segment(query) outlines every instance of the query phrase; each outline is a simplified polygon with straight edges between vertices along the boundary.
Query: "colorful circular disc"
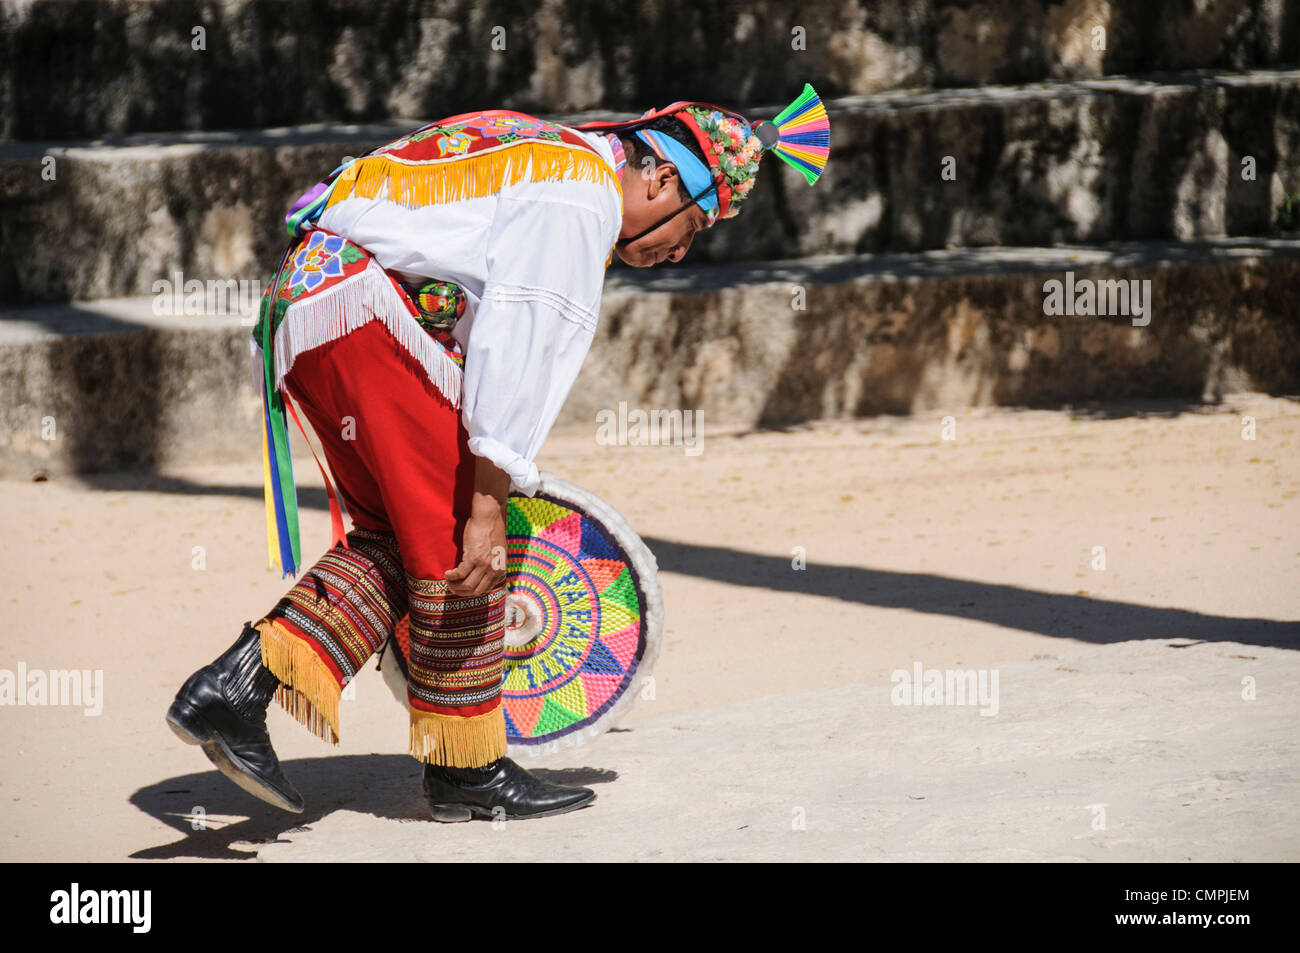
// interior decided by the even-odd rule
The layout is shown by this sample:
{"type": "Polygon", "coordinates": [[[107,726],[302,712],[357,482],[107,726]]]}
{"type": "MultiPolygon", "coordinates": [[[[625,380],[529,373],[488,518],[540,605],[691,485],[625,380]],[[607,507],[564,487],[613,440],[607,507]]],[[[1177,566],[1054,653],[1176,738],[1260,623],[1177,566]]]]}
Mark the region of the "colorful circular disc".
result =
{"type": "Polygon", "coordinates": [[[577,744],[611,728],[642,689],[658,654],[662,629],[662,599],[654,556],[616,511],[593,494],[545,472],[535,496],[510,495],[507,512],[507,600],[502,700],[509,744],[515,750],[556,743],[577,744]]]}
{"type": "Polygon", "coordinates": [[[654,557],[613,508],[581,488],[544,473],[542,486],[534,497],[511,496],[508,501],[508,595],[503,698],[510,744],[529,747],[563,739],[576,742],[608,729],[641,688],[657,655],[662,625],[662,605],[654,557]]]}

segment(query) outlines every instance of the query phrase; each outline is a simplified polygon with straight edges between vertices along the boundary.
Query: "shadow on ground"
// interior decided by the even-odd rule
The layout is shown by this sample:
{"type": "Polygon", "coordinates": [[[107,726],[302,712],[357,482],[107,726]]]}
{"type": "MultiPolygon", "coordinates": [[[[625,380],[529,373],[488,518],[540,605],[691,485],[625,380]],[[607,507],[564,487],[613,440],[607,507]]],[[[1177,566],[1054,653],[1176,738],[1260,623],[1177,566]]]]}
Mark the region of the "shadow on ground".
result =
{"type": "MultiPolygon", "coordinates": [[[[244,792],[215,770],[169,778],[135,791],[129,803],[180,833],[181,839],[132,852],[131,859],[154,860],[190,859],[255,860],[257,849],[291,831],[307,828],[337,810],[350,810],[400,822],[433,823],[421,790],[421,766],[407,755],[339,755],[284,761],[284,770],[308,803],[305,813],[296,815],[274,808],[244,792]],[[203,829],[194,830],[197,807],[214,819],[203,829]],[[226,824],[224,817],[244,815],[246,819],[226,824]]],[[[542,779],[560,784],[585,786],[616,781],[617,771],[586,767],[565,769],[528,769],[542,779]]]]}
{"type": "MultiPolygon", "coordinates": [[[[199,483],[183,478],[150,473],[114,471],[101,473],[82,473],[70,478],[90,489],[108,492],[147,492],[177,495],[204,496],[219,496],[260,501],[264,500],[264,488],[260,485],[223,485],[199,483]]],[[[329,511],[328,497],[324,488],[298,485],[297,500],[299,509],[329,511]]]]}
{"type": "MultiPolygon", "coordinates": [[[[726,547],[691,544],[656,538],[644,539],[656,556],[661,570],[730,584],[840,599],[865,605],[965,618],[1034,633],[1100,644],[1142,639],[1180,639],[1300,648],[1300,621],[1218,616],[1182,609],[1121,602],[1083,595],[1043,592],[1012,585],[978,582],[925,573],[911,573],[852,566],[809,563],[805,571],[793,571],[789,556],[747,552],[726,547]]],[[[87,487],[108,491],[141,491],[200,496],[218,495],[261,500],[261,486],[209,485],[154,473],[118,472],[80,475],[87,487]]],[[[1174,399],[1093,402],[1071,408],[1075,417],[1103,421],[1134,417],[1172,418],[1185,414],[1233,412],[1230,404],[1215,407],[1174,399]]],[[[299,487],[299,508],[326,510],[329,502],[323,488],[299,487]]],[[[776,425],[766,429],[801,429],[776,425]]]]}
{"type": "Polygon", "coordinates": [[[951,578],[927,573],[913,573],[809,562],[804,571],[794,571],[790,558],[648,537],[643,540],[656,556],[660,570],[736,585],[839,599],[870,606],[952,616],[1049,636],[1069,638],[1096,644],[1147,639],[1187,639],[1208,642],[1230,642],[1300,649],[1300,622],[1210,615],[1182,609],[1140,605],[1085,596],[1037,591],[1017,586],[951,578]]]}

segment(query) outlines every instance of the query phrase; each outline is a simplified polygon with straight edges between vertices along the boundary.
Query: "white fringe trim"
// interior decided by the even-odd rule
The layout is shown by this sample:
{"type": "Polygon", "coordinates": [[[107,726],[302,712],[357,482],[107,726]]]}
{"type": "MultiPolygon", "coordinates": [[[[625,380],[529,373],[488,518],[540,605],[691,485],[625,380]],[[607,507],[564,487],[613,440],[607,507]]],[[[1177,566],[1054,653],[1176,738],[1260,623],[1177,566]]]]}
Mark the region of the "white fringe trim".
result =
{"type": "MultiPolygon", "coordinates": [[[[298,355],[340,338],[374,320],[381,321],[411,357],[421,365],[431,382],[455,407],[459,408],[463,373],[461,368],[428,334],[410,314],[405,303],[385,271],[372,258],[365,271],[325,291],[289,305],[274,338],[275,385],[278,390],[298,355]]],[[[262,357],[260,348],[253,342],[257,358],[262,357]]]]}

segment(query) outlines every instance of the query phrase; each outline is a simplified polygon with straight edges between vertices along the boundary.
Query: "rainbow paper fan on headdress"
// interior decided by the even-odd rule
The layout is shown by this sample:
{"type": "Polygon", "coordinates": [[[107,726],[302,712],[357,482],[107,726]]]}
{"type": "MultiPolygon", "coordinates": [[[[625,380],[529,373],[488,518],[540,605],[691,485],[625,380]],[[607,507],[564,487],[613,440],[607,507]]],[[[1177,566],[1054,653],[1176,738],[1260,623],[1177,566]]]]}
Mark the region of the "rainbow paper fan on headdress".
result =
{"type": "Polygon", "coordinates": [[[758,123],[753,131],[762,143],[765,150],[769,150],[799,171],[810,185],[815,183],[826,166],[829,153],[829,120],[825,107],[810,84],[805,84],[800,96],[771,120],[758,123]]]}

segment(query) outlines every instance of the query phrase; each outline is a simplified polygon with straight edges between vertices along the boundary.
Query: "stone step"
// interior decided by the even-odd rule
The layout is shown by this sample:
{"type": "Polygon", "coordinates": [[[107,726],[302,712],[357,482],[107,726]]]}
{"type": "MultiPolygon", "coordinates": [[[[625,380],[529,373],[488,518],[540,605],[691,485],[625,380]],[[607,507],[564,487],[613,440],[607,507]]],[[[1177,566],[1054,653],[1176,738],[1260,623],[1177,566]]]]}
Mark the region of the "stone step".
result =
{"type": "MultiPolygon", "coordinates": [[[[659,275],[627,272],[609,278],[595,343],[557,426],[597,434],[598,420],[634,428],[635,411],[699,411],[695,424],[716,429],[747,428],[816,419],[990,405],[1031,406],[1126,398],[1214,399],[1227,392],[1296,393],[1300,388],[1300,324],[1295,321],[1294,290],[1300,283],[1300,240],[1219,239],[1184,243],[1139,243],[1100,247],[961,249],[883,256],[831,256],[781,262],[688,267],[659,275]],[[1144,315],[1047,314],[1049,281],[1072,282],[1080,305],[1084,279],[1138,281],[1144,315]]],[[[0,474],[22,477],[36,470],[143,468],[245,457],[258,452],[258,405],[247,375],[248,315],[158,315],[148,297],[0,311],[0,474]]]]}
{"type": "Polygon", "coordinates": [[[636,110],[690,96],[733,105],[786,101],[809,80],[826,96],[865,94],[894,88],[944,87],[1086,78],[1151,70],[1240,69],[1300,63],[1300,0],[1226,0],[1207,5],[1175,0],[1085,0],[1040,4],[987,0],[885,0],[793,5],[782,0],[757,0],[704,15],[693,0],[654,0],[624,5],[554,0],[524,6],[509,0],[369,0],[185,0],[58,2],[5,0],[0,12],[0,138],[27,139],[379,120],[395,116],[454,114],[478,104],[552,112],[597,108],[636,110]]]}
{"type": "MultiPolygon", "coordinates": [[[[992,245],[1037,245],[1270,234],[1284,196],[1300,192],[1300,71],[1192,74],[931,92],[898,92],[832,101],[834,156],[821,182],[810,190],[799,176],[770,157],[744,212],[745,228],[728,221],[700,237],[690,254],[695,263],[992,245]],[[1242,179],[1243,158],[1252,158],[1254,179],[1242,179]],[[948,155],[954,178],[942,177],[948,155]]],[[[101,143],[10,143],[0,147],[0,300],[23,303],[146,294],[160,278],[266,279],[283,246],[282,215],[293,199],[348,155],[396,137],[419,121],[365,126],[311,126],[256,131],[133,136],[101,143]]]]}

